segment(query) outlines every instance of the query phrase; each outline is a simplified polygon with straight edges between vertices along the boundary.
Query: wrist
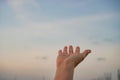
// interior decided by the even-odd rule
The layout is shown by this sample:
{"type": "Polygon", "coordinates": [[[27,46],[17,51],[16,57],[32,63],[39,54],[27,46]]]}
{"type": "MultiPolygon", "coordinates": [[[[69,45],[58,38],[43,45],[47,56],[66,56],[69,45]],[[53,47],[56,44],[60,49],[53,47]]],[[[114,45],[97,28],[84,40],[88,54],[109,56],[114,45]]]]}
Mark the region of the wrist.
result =
{"type": "Polygon", "coordinates": [[[74,70],[75,66],[73,64],[75,63],[71,63],[64,61],[66,62],[64,62],[58,67],[56,68],[59,69],[63,69],[67,71],[68,70],[74,70]]]}

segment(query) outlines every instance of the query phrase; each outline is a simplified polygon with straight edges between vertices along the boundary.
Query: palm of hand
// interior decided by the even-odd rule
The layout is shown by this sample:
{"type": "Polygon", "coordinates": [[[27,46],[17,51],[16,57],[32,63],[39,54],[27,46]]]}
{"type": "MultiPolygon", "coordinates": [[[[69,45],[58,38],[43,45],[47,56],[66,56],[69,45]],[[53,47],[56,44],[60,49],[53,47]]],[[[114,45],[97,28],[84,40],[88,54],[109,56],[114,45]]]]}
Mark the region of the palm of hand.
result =
{"type": "Polygon", "coordinates": [[[88,53],[92,52],[90,50],[86,50],[82,53],[80,53],[80,48],[78,47],[77,46],[75,52],[73,52],[73,47],[71,46],[69,46],[69,52],[67,52],[67,47],[64,47],[63,51],[61,50],[59,50],[58,54],[59,52],[59,54],[57,58],[57,67],[61,66],[64,62],[66,62],[70,64],[75,67],[82,61],[83,61],[83,60],[88,54],[88,53]]]}

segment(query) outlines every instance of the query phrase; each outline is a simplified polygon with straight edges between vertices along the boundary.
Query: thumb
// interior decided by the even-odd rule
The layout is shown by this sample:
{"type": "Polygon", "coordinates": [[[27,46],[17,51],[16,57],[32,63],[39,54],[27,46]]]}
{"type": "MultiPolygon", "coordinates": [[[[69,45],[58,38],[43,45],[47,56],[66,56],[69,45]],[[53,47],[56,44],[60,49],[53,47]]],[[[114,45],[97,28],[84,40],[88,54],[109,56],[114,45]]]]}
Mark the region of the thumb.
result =
{"type": "Polygon", "coordinates": [[[88,49],[86,50],[81,54],[84,59],[90,52],[91,54],[91,50],[88,49]]]}

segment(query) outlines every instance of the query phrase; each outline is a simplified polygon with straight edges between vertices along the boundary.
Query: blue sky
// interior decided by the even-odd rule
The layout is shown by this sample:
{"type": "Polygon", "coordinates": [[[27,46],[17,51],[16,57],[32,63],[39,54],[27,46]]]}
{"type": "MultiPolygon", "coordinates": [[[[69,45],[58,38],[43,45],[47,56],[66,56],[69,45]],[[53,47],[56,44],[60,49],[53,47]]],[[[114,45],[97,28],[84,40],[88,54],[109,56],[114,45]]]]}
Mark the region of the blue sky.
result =
{"type": "Polygon", "coordinates": [[[83,63],[80,65],[82,66],[77,68],[77,73],[82,75],[83,76],[77,75],[76,74],[76,78],[80,77],[85,80],[89,80],[89,78],[95,78],[95,76],[99,76],[105,72],[113,72],[120,67],[119,61],[120,37],[120,31],[119,33],[120,27],[120,7],[119,5],[120,1],[118,0],[1,0],[0,3],[0,57],[1,61],[0,62],[0,70],[4,73],[0,73],[1,77],[8,76],[9,80],[10,78],[10,73],[15,73],[15,71],[21,76],[21,80],[26,77],[22,75],[23,72],[27,67],[26,75],[30,77],[30,75],[34,77],[36,77],[35,75],[27,73],[29,72],[33,73],[37,75],[39,74],[43,75],[46,71],[46,69],[52,73],[46,75],[51,78],[51,80],[55,70],[55,60],[57,53],[58,49],[62,48],[63,46],[72,44],[73,46],[80,45],[82,50],[88,48],[92,49],[93,53],[85,60],[87,61],[83,63]],[[100,62],[96,60],[100,57],[105,58],[105,61],[101,62],[100,62]],[[95,66],[100,67],[102,68],[96,72],[93,70],[95,66]],[[83,73],[79,72],[81,70],[85,70],[84,75],[83,73]],[[85,74],[90,77],[86,79],[85,74]],[[51,65],[49,68],[46,66],[51,65]],[[86,71],[86,68],[89,72],[89,73],[86,71]],[[42,70],[43,74],[41,74],[42,70]],[[91,64],[86,64],[89,63],[91,64]]]}

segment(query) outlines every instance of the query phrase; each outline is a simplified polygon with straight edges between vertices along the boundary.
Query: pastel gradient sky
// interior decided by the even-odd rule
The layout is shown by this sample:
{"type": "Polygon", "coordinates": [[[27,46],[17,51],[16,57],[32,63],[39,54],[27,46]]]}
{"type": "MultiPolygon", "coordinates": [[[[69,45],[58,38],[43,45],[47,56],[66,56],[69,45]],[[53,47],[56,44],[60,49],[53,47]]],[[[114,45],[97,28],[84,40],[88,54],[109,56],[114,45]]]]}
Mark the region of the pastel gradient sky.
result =
{"type": "Polygon", "coordinates": [[[112,73],[115,80],[116,73],[117,69],[120,69],[120,27],[120,0],[0,0],[0,80],[14,80],[15,77],[18,80],[44,80],[44,78],[47,80],[52,80],[55,72],[55,62],[58,50],[63,48],[63,46],[68,45],[73,45],[74,47],[78,45],[80,46],[82,51],[85,49],[91,49],[92,53],[88,56],[86,60],[80,64],[80,66],[76,68],[75,80],[91,80],[98,77],[103,76],[104,73],[112,73]]]}

